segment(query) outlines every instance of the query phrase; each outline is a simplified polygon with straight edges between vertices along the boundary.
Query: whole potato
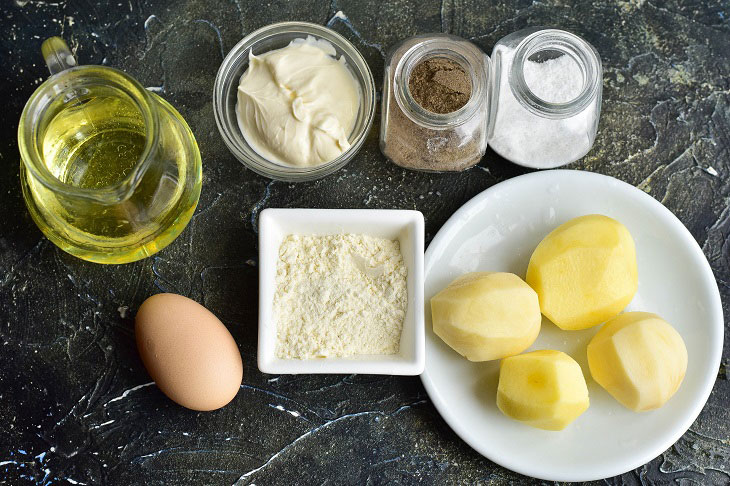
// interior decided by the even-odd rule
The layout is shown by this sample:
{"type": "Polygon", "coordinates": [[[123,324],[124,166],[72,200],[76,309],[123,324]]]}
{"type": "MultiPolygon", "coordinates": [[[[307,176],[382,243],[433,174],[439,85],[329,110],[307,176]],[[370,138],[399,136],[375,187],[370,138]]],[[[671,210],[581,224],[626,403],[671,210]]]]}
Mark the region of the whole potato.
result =
{"type": "Polygon", "coordinates": [[[537,294],[519,276],[509,273],[474,272],[459,277],[431,299],[433,330],[442,340],[460,354],[472,361],[487,361],[517,354],[528,348],[536,340],[541,324],[541,317],[537,294]]]}
{"type": "Polygon", "coordinates": [[[526,281],[538,294],[542,313],[562,330],[578,330],[595,326],[617,315],[630,303],[638,288],[638,272],[634,242],[627,228],[618,221],[602,215],[587,215],[570,220],[549,233],[539,244],[532,255],[527,270],[526,281]]]}

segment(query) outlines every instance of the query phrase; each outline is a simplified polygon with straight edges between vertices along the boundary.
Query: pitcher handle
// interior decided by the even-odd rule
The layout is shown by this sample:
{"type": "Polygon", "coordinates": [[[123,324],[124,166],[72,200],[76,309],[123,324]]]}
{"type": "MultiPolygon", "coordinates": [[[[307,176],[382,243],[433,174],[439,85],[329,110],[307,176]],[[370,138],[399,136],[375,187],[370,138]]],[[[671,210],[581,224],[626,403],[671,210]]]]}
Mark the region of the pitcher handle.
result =
{"type": "Polygon", "coordinates": [[[46,39],[41,46],[41,51],[48,69],[52,75],[77,65],[77,61],[67,44],[62,38],[56,36],[46,39]]]}

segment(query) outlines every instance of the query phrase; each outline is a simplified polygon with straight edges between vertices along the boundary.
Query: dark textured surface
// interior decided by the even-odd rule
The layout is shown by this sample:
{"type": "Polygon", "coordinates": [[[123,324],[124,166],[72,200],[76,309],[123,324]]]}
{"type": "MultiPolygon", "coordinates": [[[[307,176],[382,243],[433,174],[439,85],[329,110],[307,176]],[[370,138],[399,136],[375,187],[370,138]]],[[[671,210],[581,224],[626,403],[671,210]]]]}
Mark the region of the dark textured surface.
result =
{"type": "MultiPolygon", "coordinates": [[[[497,484],[529,482],[479,456],[450,431],[431,404],[418,378],[359,376],[269,376],[256,369],[257,214],[264,207],[416,208],[425,214],[427,242],[456,209],[481,190],[524,171],[489,152],[479,166],[460,174],[431,175],[400,170],[385,160],[377,149],[378,119],[362,152],[343,170],[318,182],[294,184],[269,181],[244,169],[225,149],[213,121],[211,94],[215,73],[225,53],[249,31],[286,18],[326,24],[351,39],[364,55],[381,83],[384,50],[400,39],[418,33],[443,30],[471,39],[488,52],[499,38],[522,27],[546,23],[579,33],[596,46],[604,61],[604,99],[600,130],[594,149],[573,167],[612,175],[641,188],[670,208],[688,227],[708,257],[718,280],[726,316],[730,311],[730,6],[725,0],[653,2],[600,0],[580,3],[537,1],[478,2],[276,1],[271,2],[122,0],[117,2],[5,0],[0,15],[0,88],[3,95],[0,153],[0,481],[9,484],[231,484],[358,483],[497,484]],[[204,188],[195,216],[181,237],[155,257],[126,266],[98,266],[69,257],[44,239],[25,210],[18,181],[17,122],[24,102],[47,74],[39,53],[41,40],[57,33],[66,37],[82,64],[99,63],[124,69],[178,107],[197,136],[204,162],[204,188]],[[162,290],[185,294],[204,304],[222,319],[238,342],[245,361],[244,385],[230,406],[212,413],[196,413],[172,404],[152,385],[138,358],[133,339],[133,314],[146,297],[162,290]]],[[[727,372],[727,348],[710,401],[689,431],[669,450],[638,470],[607,480],[606,484],[728,484],[730,480],[730,385],[727,372]]]]}

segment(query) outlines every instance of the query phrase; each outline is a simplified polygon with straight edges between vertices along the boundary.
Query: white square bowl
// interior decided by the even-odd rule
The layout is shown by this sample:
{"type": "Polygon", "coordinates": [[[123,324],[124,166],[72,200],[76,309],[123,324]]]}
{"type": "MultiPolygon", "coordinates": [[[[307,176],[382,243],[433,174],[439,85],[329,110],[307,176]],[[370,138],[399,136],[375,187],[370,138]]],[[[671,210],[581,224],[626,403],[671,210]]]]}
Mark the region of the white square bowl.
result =
{"type": "Polygon", "coordinates": [[[259,220],[259,317],[258,340],[258,367],[261,372],[273,374],[353,374],[420,375],[425,365],[424,300],[424,219],[420,211],[402,210],[349,209],[267,209],[261,212],[259,220]],[[364,234],[376,237],[398,240],[407,271],[408,306],[401,336],[399,353],[392,355],[359,355],[343,358],[295,359],[281,359],[276,356],[277,334],[277,325],[273,317],[273,302],[276,289],[275,279],[280,245],[288,234],[321,236],[336,234],[364,234]]]}

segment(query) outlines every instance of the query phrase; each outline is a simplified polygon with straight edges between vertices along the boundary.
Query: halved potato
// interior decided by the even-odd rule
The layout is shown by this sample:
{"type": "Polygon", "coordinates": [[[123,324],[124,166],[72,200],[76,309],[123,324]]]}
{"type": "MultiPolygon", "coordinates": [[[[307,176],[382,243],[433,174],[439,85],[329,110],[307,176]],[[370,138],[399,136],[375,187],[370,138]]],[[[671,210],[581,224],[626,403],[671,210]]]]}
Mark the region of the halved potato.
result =
{"type": "Polygon", "coordinates": [[[688,361],[687,351],[682,337],[672,326],[655,314],[643,312],[629,312],[616,317],[605,324],[588,344],[587,353],[590,370],[594,379],[618,401],[628,408],[637,411],[656,409],[664,405],[678,389],[685,375],[688,361]]]}
{"type": "Polygon", "coordinates": [[[565,353],[553,350],[541,350],[505,358],[501,363],[497,396],[497,406],[507,416],[537,428],[549,430],[562,430],[584,412],[589,406],[589,397],[587,387],[579,364],[565,353]]]}
{"type": "Polygon", "coordinates": [[[519,277],[510,273],[475,272],[459,277],[431,299],[433,330],[444,342],[471,361],[487,361],[517,354],[528,348],[536,339],[540,329],[541,318],[537,294],[519,277]]]}
{"type": "Polygon", "coordinates": [[[587,215],[570,220],[549,233],[540,243],[532,254],[527,270],[526,281],[538,294],[542,313],[560,328],[566,330],[578,330],[588,328],[604,322],[620,313],[631,301],[638,288],[638,274],[634,241],[626,227],[619,222],[604,215],[587,215]]]}

